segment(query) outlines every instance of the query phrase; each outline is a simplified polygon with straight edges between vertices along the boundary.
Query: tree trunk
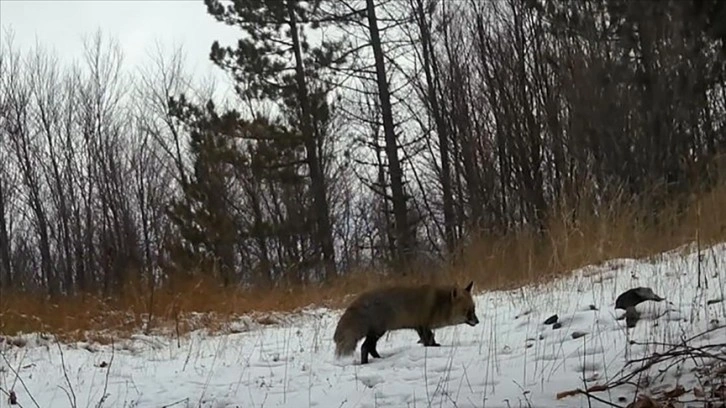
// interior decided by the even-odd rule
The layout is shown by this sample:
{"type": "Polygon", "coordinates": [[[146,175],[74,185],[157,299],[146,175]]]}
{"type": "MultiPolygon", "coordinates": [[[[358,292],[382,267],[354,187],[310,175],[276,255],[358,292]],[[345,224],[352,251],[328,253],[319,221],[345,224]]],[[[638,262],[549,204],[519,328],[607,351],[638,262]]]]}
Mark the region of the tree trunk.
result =
{"type": "Polygon", "coordinates": [[[7,193],[6,186],[0,179],[0,287],[11,287],[13,283],[10,256],[10,238],[6,218],[6,195],[7,193]]]}
{"type": "Polygon", "coordinates": [[[366,0],[368,22],[375,62],[378,89],[380,98],[385,140],[386,144],[385,149],[388,160],[395,226],[397,240],[396,244],[399,266],[403,266],[410,255],[409,240],[409,230],[407,220],[406,199],[403,188],[403,174],[398,155],[398,151],[388,84],[387,81],[380,36],[377,24],[374,1],[366,0]]]}
{"type": "Polygon", "coordinates": [[[292,0],[287,2],[288,13],[290,20],[290,29],[295,59],[296,82],[301,111],[301,120],[307,163],[309,168],[313,198],[313,213],[315,217],[317,229],[316,234],[317,243],[321,251],[325,270],[324,280],[336,274],[335,255],[324,176],[322,169],[321,160],[318,155],[318,145],[313,129],[310,105],[302,58],[301,47],[294,8],[296,1],[292,0]]]}
{"type": "Polygon", "coordinates": [[[416,9],[421,36],[423,61],[427,87],[427,95],[436,126],[438,136],[441,166],[441,174],[440,178],[442,187],[445,243],[450,254],[453,250],[456,244],[455,240],[453,199],[451,185],[451,175],[449,151],[449,133],[440,108],[432,70],[434,53],[430,33],[428,28],[422,0],[417,0],[416,9]]]}

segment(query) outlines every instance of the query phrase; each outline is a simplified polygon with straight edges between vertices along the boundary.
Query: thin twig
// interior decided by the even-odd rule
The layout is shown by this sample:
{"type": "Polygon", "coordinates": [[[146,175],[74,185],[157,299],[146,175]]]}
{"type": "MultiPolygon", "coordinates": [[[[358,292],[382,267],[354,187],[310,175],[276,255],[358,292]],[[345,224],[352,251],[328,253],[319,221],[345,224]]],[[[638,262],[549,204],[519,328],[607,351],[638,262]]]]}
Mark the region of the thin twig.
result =
{"type": "Polygon", "coordinates": [[[622,406],[614,403],[603,398],[601,398],[586,390],[579,390],[581,394],[582,394],[586,395],[588,399],[593,399],[597,401],[605,404],[615,408],[625,408],[622,406]]]}
{"type": "MultiPolygon", "coordinates": [[[[1,392],[6,395],[10,400],[11,396],[10,392],[9,392],[2,387],[0,387],[0,392],[1,392]]],[[[16,405],[20,408],[23,408],[23,405],[18,402],[16,402],[15,405],[16,405]]]]}
{"type": "Polygon", "coordinates": [[[174,406],[179,405],[183,403],[188,403],[189,401],[189,397],[182,399],[167,405],[164,405],[160,408],[170,408],[174,406]]]}
{"type": "Polygon", "coordinates": [[[61,361],[64,377],[69,389],[67,391],[61,387],[66,393],[71,403],[71,407],[76,408],[77,406],[77,399],[71,383],[67,373],[67,370],[65,364],[63,351],[59,341],[56,341],[56,344],[59,350],[61,361]]]}
{"type": "Polygon", "coordinates": [[[18,371],[14,369],[7,358],[3,352],[0,352],[0,354],[10,370],[12,371],[15,376],[15,380],[19,381],[23,388],[37,408],[41,408],[37,402],[23,380],[20,376],[18,371]]]}
{"type": "Polygon", "coordinates": [[[108,397],[109,394],[107,393],[110,371],[114,360],[115,354],[115,346],[112,338],[111,343],[112,353],[108,364],[106,368],[107,368],[106,372],[103,392],[101,398],[95,408],[100,408],[108,397]]]}

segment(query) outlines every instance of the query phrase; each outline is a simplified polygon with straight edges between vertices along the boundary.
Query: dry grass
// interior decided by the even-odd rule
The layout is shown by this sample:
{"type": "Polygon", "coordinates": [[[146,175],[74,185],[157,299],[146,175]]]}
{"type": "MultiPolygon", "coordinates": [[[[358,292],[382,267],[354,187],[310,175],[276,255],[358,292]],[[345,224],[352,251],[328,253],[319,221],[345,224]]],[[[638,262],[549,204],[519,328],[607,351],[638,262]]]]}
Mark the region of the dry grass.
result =
{"type": "Polygon", "coordinates": [[[322,286],[308,286],[269,290],[235,290],[222,288],[215,282],[204,280],[177,283],[156,291],[151,309],[149,292],[130,285],[118,299],[102,299],[91,296],[74,296],[53,304],[45,298],[23,294],[3,293],[0,299],[0,333],[12,335],[21,332],[51,332],[67,339],[85,339],[107,343],[111,337],[137,332],[150,326],[157,330],[183,333],[202,327],[212,331],[221,330],[229,320],[246,313],[255,312],[261,324],[267,323],[266,313],[290,311],[313,304],[335,307],[344,305],[349,295],[384,283],[422,281],[455,280],[461,283],[473,278],[478,289],[501,289],[551,279],[579,267],[621,257],[641,257],[659,253],[697,240],[704,246],[726,240],[726,186],[691,200],[685,212],[676,218],[676,211],[667,210],[659,216],[659,225],[644,226],[640,212],[627,208],[613,208],[609,213],[572,220],[558,213],[548,221],[548,233],[541,235],[526,230],[495,239],[485,237],[476,240],[465,249],[459,261],[446,271],[435,273],[420,268],[419,272],[396,278],[384,277],[378,271],[364,271],[331,281],[322,286]],[[151,326],[147,322],[150,309],[153,317],[151,326]]]}
{"type": "Polygon", "coordinates": [[[548,280],[589,264],[597,264],[610,259],[630,257],[635,258],[652,256],[688,243],[697,243],[704,246],[726,241],[726,186],[693,198],[687,203],[685,211],[676,211],[675,205],[659,214],[657,225],[644,225],[644,212],[621,206],[598,216],[579,217],[576,221],[559,213],[549,220],[546,234],[542,237],[531,231],[524,231],[499,239],[479,239],[465,250],[462,262],[451,272],[456,276],[477,276],[479,287],[498,289],[515,287],[529,283],[548,280]]]}

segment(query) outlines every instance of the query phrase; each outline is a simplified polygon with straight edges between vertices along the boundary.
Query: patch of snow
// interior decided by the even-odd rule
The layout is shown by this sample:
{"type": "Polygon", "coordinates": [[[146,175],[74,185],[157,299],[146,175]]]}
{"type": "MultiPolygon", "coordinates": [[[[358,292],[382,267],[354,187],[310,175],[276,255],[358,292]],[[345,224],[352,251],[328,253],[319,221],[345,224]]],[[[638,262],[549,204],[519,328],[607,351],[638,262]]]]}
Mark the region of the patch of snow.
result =
{"type": "MultiPolygon", "coordinates": [[[[726,246],[722,244],[694,253],[690,245],[646,260],[618,259],[580,269],[568,277],[547,284],[510,291],[488,292],[475,296],[480,324],[474,328],[463,325],[436,330],[436,339],[442,347],[422,347],[414,330],[389,332],[377,343],[381,358],[360,366],[358,356],[335,359],[332,336],[342,310],[312,308],[290,315],[245,316],[217,336],[200,330],[181,337],[138,334],[109,346],[79,342],[62,346],[46,336],[24,335],[25,345],[19,348],[7,340],[0,345],[0,389],[15,392],[22,406],[57,407],[364,407],[451,406],[462,407],[603,407],[609,405],[578,395],[557,399],[557,393],[605,382],[619,375],[627,361],[647,356],[659,350],[655,343],[674,344],[710,328],[716,330],[698,338],[696,344],[726,343],[726,330],[717,328],[726,323],[726,302],[713,300],[724,299],[726,246]],[[626,329],[622,310],[614,310],[615,298],[627,288],[649,286],[666,301],[640,303],[636,308],[641,318],[635,328],[626,329]],[[543,322],[555,313],[559,316],[557,328],[543,322]],[[701,286],[698,282],[699,258],[701,275],[701,286]]],[[[684,364],[660,374],[650,388],[672,389],[677,383],[691,390],[699,382],[691,367],[684,364]]],[[[624,386],[597,394],[604,399],[623,406],[634,399],[635,386],[624,386]]],[[[0,407],[8,403],[3,396],[0,407]]]]}

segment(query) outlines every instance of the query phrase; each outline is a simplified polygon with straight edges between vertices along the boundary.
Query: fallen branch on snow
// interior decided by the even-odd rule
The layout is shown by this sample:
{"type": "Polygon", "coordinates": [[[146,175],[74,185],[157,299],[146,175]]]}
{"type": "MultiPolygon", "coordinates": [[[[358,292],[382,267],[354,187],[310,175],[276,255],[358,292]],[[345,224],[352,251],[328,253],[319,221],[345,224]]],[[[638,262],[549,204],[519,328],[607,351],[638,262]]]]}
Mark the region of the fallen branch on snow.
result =
{"type": "Polygon", "coordinates": [[[633,342],[629,344],[651,347],[662,347],[666,350],[628,361],[618,375],[611,380],[604,384],[597,384],[586,389],[577,389],[560,392],[556,396],[558,400],[577,395],[583,395],[613,407],[622,407],[593,394],[613,389],[625,385],[632,385],[639,389],[648,387],[659,377],[663,377],[673,369],[689,362],[693,363],[692,371],[696,373],[697,378],[705,377],[705,381],[701,381],[701,387],[694,387],[687,391],[680,383],[669,390],[655,392],[652,396],[641,395],[625,408],[654,408],[669,407],[681,397],[690,393],[694,396],[688,403],[697,403],[706,405],[726,401],[726,385],[721,381],[713,381],[718,377],[726,377],[726,357],[723,352],[726,348],[726,343],[714,343],[695,346],[691,344],[710,333],[724,327],[715,327],[684,340],[676,344],[657,342],[633,342]],[[654,378],[649,378],[646,373],[656,368],[658,372],[654,378]],[[710,386],[710,391],[705,389],[710,386]]]}

